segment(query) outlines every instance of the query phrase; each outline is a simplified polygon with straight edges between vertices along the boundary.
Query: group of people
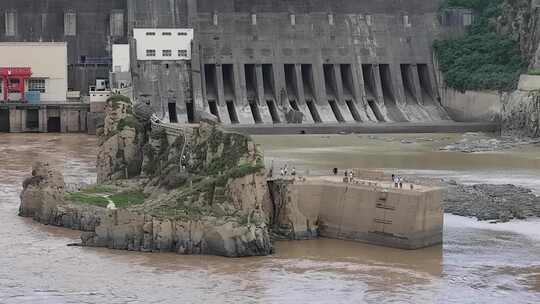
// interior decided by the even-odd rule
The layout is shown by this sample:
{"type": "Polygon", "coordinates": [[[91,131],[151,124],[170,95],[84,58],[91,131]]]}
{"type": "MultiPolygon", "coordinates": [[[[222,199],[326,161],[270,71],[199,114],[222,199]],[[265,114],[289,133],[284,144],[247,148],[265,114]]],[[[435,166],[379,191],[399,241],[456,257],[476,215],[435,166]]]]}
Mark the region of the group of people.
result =
{"type": "Polygon", "coordinates": [[[392,180],[394,184],[394,187],[397,188],[399,187],[401,190],[403,187],[403,181],[404,181],[402,177],[394,174],[392,174],[392,180]]]}
{"type": "MultiPolygon", "coordinates": [[[[392,179],[395,188],[403,189],[404,179],[404,178],[398,175],[392,174],[392,179]]],[[[410,184],[410,189],[412,190],[414,189],[414,185],[412,184],[410,184]]]]}
{"type": "Polygon", "coordinates": [[[288,163],[287,165],[286,163],[284,167],[280,169],[280,176],[288,176],[289,174],[290,173],[290,176],[296,176],[296,170],[294,166],[289,173],[289,170],[288,163]]]}

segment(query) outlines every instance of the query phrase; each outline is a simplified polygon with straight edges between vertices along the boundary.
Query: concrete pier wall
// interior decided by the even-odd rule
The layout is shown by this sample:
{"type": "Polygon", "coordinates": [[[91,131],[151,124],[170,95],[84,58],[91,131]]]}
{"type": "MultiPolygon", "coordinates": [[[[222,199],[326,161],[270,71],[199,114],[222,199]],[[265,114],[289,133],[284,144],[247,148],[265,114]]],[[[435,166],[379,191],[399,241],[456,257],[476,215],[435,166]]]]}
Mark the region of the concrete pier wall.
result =
{"type": "MultiPolygon", "coordinates": [[[[407,249],[417,249],[442,243],[443,213],[441,208],[442,194],[441,189],[422,189],[412,190],[390,189],[386,191],[373,186],[342,183],[333,183],[326,181],[311,181],[306,182],[296,182],[289,187],[290,204],[297,204],[297,209],[304,217],[300,219],[309,223],[318,223],[320,236],[326,237],[365,242],[374,244],[407,249]]],[[[302,227],[302,223],[295,223],[296,228],[302,227]]]]}

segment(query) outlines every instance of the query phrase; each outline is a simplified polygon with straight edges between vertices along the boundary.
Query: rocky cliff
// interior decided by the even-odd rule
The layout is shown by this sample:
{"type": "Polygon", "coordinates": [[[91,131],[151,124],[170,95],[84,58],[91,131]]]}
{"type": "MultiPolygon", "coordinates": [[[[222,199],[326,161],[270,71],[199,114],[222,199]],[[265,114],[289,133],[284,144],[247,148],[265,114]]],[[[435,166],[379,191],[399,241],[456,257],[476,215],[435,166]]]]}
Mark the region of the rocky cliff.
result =
{"type": "Polygon", "coordinates": [[[143,125],[133,114],[133,109],[130,99],[119,95],[115,95],[108,100],[106,104],[106,114],[103,127],[97,130],[97,134],[99,138],[98,146],[97,165],[97,175],[98,183],[136,176],[140,171],[142,156],[140,149],[140,144],[144,139],[143,125]]]}
{"type": "Polygon", "coordinates": [[[188,126],[171,134],[158,125],[151,126],[148,114],[144,106],[133,107],[128,99],[116,95],[107,102],[105,123],[99,132],[99,142],[97,163],[98,173],[98,184],[73,193],[66,192],[62,175],[45,164],[35,164],[33,176],[26,180],[21,197],[20,215],[34,218],[43,223],[83,230],[82,245],[142,251],[171,251],[183,254],[209,254],[233,257],[267,255],[273,252],[268,223],[270,217],[268,212],[272,210],[262,154],[249,136],[227,132],[208,122],[194,127],[188,126]]]}
{"type": "MultiPolygon", "coordinates": [[[[534,70],[540,67],[540,9],[534,7],[534,0],[507,0],[503,2],[501,10],[501,15],[496,22],[498,32],[512,37],[519,42],[522,55],[526,61],[528,70],[534,70]]],[[[503,95],[502,100],[502,104],[501,115],[503,127],[503,133],[517,136],[536,137],[540,137],[540,95],[539,91],[524,87],[521,82],[524,81],[523,75],[519,87],[516,91],[503,95]]]]}
{"type": "Polygon", "coordinates": [[[503,133],[506,135],[524,136],[533,138],[540,137],[540,91],[518,90],[503,97],[502,120],[503,128],[503,133]]]}
{"type": "Polygon", "coordinates": [[[540,68],[540,9],[534,7],[535,0],[506,0],[502,2],[501,10],[501,14],[496,21],[497,31],[503,35],[512,37],[519,42],[521,52],[526,60],[530,68],[540,68]]]}

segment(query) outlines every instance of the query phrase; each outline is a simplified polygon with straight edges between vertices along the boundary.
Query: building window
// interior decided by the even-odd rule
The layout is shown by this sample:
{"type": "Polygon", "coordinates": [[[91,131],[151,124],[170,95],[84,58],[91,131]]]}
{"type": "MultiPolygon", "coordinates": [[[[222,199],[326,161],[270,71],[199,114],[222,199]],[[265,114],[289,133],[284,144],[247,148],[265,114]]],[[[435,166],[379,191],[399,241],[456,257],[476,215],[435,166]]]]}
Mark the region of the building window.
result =
{"type": "Polygon", "coordinates": [[[335,25],[334,16],[334,15],[330,13],[329,15],[328,13],[328,21],[329,25],[333,25],[331,26],[335,25]]]}
{"type": "Polygon", "coordinates": [[[66,12],[64,15],[64,31],[65,36],[74,36],[76,35],[77,23],[77,17],[75,12],[66,12]]]}
{"type": "Polygon", "coordinates": [[[6,11],[5,14],[5,35],[8,36],[16,36],[16,23],[17,25],[16,18],[16,12],[14,11],[6,11]]]}
{"type": "Polygon", "coordinates": [[[185,32],[178,32],[178,36],[187,36],[187,33],[185,32]]]}
{"type": "Polygon", "coordinates": [[[172,51],[170,50],[162,50],[162,56],[165,57],[171,57],[172,55],[172,51]]]}
{"type": "Polygon", "coordinates": [[[173,34],[170,32],[162,32],[162,36],[170,36],[173,34]]]}
{"type": "Polygon", "coordinates": [[[186,50],[178,50],[178,56],[181,57],[187,57],[188,55],[188,51],[186,50]]]}
{"type": "Polygon", "coordinates": [[[296,24],[296,18],[295,14],[290,14],[290,22],[292,26],[295,26],[296,24]]]}
{"type": "Polygon", "coordinates": [[[257,15],[255,14],[251,14],[251,24],[253,25],[257,25],[257,15]]]}
{"type": "Polygon", "coordinates": [[[45,93],[46,91],[45,79],[40,79],[30,78],[28,81],[28,91],[38,91],[42,93],[45,93]]]}
{"type": "Polygon", "coordinates": [[[463,21],[463,26],[469,26],[471,25],[473,21],[473,17],[472,13],[468,12],[467,13],[463,13],[462,17],[463,21]]]}
{"type": "Polygon", "coordinates": [[[213,13],[212,20],[213,18],[213,25],[216,26],[218,25],[218,15],[217,13],[213,13]]]}
{"type": "Polygon", "coordinates": [[[110,18],[110,32],[111,36],[119,37],[124,36],[124,15],[123,11],[116,11],[116,10],[111,13],[110,18]]]}
{"type": "Polygon", "coordinates": [[[155,57],[156,55],[156,50],[152,49],[148,49],[147,51],[146,49],[146,56],[149,57],[155,57]]]}
{"type": "Polygon", "coordinates": [[[410,21],[410,19],[408,15],[404,15],[403,18],[403,23],[405,27],[411,27],[412,25],[410,21]]]}
{"type": "Polygon", "coordinates": [[[371,15],[366,15],[365,17],[367,25],[369,26],[373,25],[373,16],[371,15]]]}
{"type": "Polygon", "coordinates": [[[146,32],[146,36],[154,36],[157,34],[154,32],[146,32]]]}

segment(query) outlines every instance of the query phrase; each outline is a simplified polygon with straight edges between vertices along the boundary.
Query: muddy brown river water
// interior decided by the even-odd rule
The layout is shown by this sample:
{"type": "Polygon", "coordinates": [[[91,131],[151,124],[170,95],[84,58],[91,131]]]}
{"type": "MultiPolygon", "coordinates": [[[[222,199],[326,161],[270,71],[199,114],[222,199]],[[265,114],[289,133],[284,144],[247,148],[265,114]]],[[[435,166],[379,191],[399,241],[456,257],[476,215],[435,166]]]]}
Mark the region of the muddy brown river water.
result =
{"type": "MultiPolygon", "coordinates": [[[[276,243],[276,255],[260,258],[232,259],[204,256],[183,256],[172,254],[149,254],[65,246],[78,239],[78,232],[41,225],[17,216],[22,179],[28,175],[32,161],[47,161],[62,169],[69,183],[95,182],[95,138],[85,135],[15,134],[0,134],[0,303],[296,303],[540,303],[540,221],[535,219],[494,225],[455,216],[445,215],[444,245],[416,251],[403,251],[349,242],[322,239],[313,241],[276,243]]],[[[264,148],[268,164],[295,166],[300,173],[324,173],[334,167],[359,167],[382,168],[399,172],[451,178],[464,182],[512,183],[529,187],[540,193],[540,147],[530,147],[499,153],[469,154],[435,151],[436,146],[458,139],[458,135],[402,135],[366,136],[348,135],[344,136],[284,136],[254,137],[264,148]]]]}

